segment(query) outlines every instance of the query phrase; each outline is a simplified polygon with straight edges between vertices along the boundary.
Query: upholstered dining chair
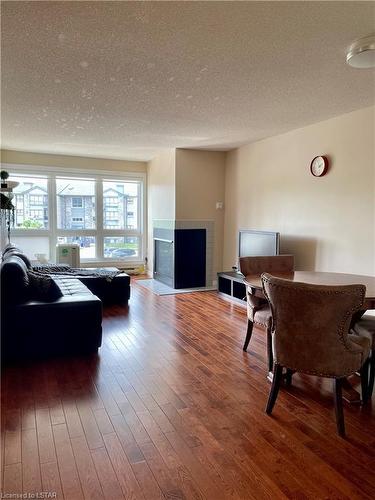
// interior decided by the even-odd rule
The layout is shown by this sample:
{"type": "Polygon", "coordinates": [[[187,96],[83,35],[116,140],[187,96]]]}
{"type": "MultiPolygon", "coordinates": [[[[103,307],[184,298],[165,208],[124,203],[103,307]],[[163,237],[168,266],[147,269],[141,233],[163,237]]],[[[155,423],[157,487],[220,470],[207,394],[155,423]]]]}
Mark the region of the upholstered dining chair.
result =
{"type": "MultiPolygon", "coordinates": [[[[267,300],[263,298],[256,297],[252,288],[248,286],[246,294],[247,302],[247,329],[245,341],[242,349],[246,352],[251,338],[254,324],[260,326],[266,330],[267,340],[268,371],[272,371],[273,365],[271,338],[271,329],[272,319],[271,310],[267,300]]],[[[276,256],[266,256],[244,257],[240,258],[240,271],[245,277],[248,275],[261,275],[263,272],[288,274],[294,271],[294,255],[278,255],[276,256]]]]}
{"type": "Polygon", "coordinates": [[[359,320],[355,323],[353,329],[353,333],[358,335],[363,336],[369,339],[371,347],[370,368],[369,374],[368,397],[371,398],[373,393],[374,388],[375,374],[375,315],[371,314],[366,314],[359,320]]]}
{"type": "Polygon", "coordinates": [[[370,343],[367,338],[349,333],[353,314],[360,310],[363,305],[365,294],[365,285],[330,286],[316,285],[295,282],[274,277],[264,272],[262,279],[264,293],[268,300],[272,311],[272,339],[274,362],[274,375],[266,410],[267,414],[271,413],[277,398],[282,378],[283,368],[293,372],[300,372],[334,379],[334,398],[338,435],[345,436],[345,430],[342,399],[342,383],[346,377],[358,371],[361,373],[362,396],[363,402],[367,400],[368,365],[369,361],[370,343]]]}

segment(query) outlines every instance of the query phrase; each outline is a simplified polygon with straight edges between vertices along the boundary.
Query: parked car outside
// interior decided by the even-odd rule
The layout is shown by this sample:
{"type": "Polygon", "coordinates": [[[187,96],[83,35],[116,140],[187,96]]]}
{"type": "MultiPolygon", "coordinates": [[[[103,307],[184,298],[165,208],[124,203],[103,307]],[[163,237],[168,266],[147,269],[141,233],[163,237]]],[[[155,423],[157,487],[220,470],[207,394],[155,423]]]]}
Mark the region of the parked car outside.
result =
{"type": "Polygon", "coordinates": [[[124,258],[130,256],[132,256],[136,254],[136,252],[134,249],[124,248],[117,248],[119,249],[115,249],[111,254],[111,258],[124,258]]]}

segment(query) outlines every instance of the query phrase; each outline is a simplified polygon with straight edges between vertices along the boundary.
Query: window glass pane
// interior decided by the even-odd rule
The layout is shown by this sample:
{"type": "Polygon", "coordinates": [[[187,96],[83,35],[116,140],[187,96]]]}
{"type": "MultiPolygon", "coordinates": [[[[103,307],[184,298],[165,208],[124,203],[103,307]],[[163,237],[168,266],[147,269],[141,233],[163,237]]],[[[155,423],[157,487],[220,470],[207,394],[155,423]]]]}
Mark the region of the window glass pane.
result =
{"type": "Polygon", "coordinates": [[[57,207],[57,227],[60,229],[94,229],[96,225],[95,220],[95,181],[91,180],[85,180],[67,179],[57,178],[56,183],[57,207]]]}
{"type": "Polygon", "coordinates": [[[139,257],[139,237],[120,237],[115,236],[111,237],[104,237],[104,257],[113,259],[117,260],[121,260],[130,258],[139,257]]]}
{"type": "Polygon", "coordinates": [[[91,236],[70,236],[66,237],[64,236],[60,236],[56,239],[58,244],[64,243],[65,244],[78,244],[80,247],[80,259],[92,259],[96,257],[96,248],[95,237],[91,236]]]}
{"type": "Polygon", "coordinates": [[[11,179],[20,183],[13,191],[14,196],[12,200],[15,207],[15,218],[14,227],[21,229],[48,229],[48,200],[47,179],[22,176],[11,176],[11,179]]]}
{"type": "Polygon", "coordinates": [[[36,236],[29,237],[27,236],[16,236],[11,238],[11,242],[21,249],[27,256],[31,260],[38,260],[37,254],[45,254],[45,258],[48,260],[50,258],[49,243],[49,237],[40,236],[42,237],[36,236]]]}
{"type": "Polygon", "coordinates": [[[139,182],[108,181],[103,181],[103,227],[106,229],[138,229],[138,202],[139,182]]]}

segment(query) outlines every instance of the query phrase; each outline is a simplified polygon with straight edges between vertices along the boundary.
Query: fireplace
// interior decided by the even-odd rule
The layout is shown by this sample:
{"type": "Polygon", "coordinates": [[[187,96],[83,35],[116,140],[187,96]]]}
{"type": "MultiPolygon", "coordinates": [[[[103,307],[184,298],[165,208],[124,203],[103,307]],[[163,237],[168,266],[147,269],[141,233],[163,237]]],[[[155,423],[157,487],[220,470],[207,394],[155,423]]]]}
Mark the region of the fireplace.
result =
{"type": "Polygon", "coordinates": [[[174,287],[174,244],[173,240],[169,240],[160,238],[154,238],[154,278],[170,286],[174,287]]]}
{"type": "Polygon", "coordinates": [[[187,288],[206,287],[206,243],[207,237],[205,228],[183,229],[166,229],[154,228],[154,278],[176,289],[187,288]]]}

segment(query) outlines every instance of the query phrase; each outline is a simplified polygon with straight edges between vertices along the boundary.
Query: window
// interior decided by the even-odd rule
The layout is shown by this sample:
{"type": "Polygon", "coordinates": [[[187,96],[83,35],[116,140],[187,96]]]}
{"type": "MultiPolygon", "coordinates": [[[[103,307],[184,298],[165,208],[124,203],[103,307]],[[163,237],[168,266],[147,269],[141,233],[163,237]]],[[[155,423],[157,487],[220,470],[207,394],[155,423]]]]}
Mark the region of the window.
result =
{"type": "Polygon", "coordinates": [[[104,199],[105,206],[108,207],[115,206],[116,208],[119,202],[118,198],[110,196],[105,196],[104,199]]]}
{"type": "Polygon", "coordinates": [[[95,229],[95,180],[56,178],[56,184],[57,212],[57,225],[58,229],[77,229],[77,222],[80,222],[79,229],[95,229]]]}
{"type": "Polygon", "coordinates": [[[80,259],[83,260],[90,259],[94,259],[96,254],[96,241],[95,237],[89,236],[69,236],[65,237],[58,237],[57,243],[72,244],[78,244],[80,247],[80,259]]]}
{"type": "Polygon", "coordinates": [[[111,227],[111,223],[115,218],[118,222],[118,229],[137,229],[137,202],[139,195],[139,184],[132,182],[127,182],[105,181],[103,184],[103,190],[104,210],[103,225],[105,229],[109,229],[111,227]],[[116,207],[116,217],[114,214],[114,207],[116,207]],[[129,212],[129,205],[131,206],[131,210],[129,212]]]}
{"type": "Polygon", "coordinates": [[[106,220],[118,220],[119,215],[117,210],[109,210],[105,212],[105,216],[106,220]]]}
{"type": "Polygon", "coordinates": [[[25,176],[12,176],[12,179],[20,183],[14,190],[14,202],[16,211],[14,228],[30,230],[39,230],[48,229],[48,211],[44,213],[44,207],[48,207],[48,183],[46,178],[42,178],[25,176]]]}
{"type": "Polygon", "coordinates": [[[72,197],[71,199],[72,203],[71,203],[73,208],[81,208],[83,205],[83,199],[80,197],[72,197]]]}
{"type": "Polygon", "coordinates": [[[35,206],[42,205],[42,206],[47,203],[44,196],[42,195],[30,195],[29,200],[31,206],[35,206]]]}
{"type": "Polygon", "coordinates": [[[135,237],[104,237],[104,255],[106,258],[110,258],[118,260],[125,260],[130,257],[139,257],[139,238],[135,237]]]}
{"type": "Polygon", "coordinates": [[[85,175],[72,173],[68,176],[53,172],[43,173],[35,169],[35,176],[23,174],[20,169],[16,174],[9,165],[12,180],[16,180],[19,184],[15,190],[15,222],[12,231],[12,240],[17,241],[30,258],[34,260],[36,253],[43,253],[53,261],[55,257],[55,248],[57,243],[79,243],[81,260],[121,261],[126,260],[141,261],[144,257],[144,242],[143,225],[144,210],[143,187],[143,174],[129,174],[128,178],[118,179],[105,177],[99,174],[85,175]]]}
{"type": "Polygon", "coordinates": [[[29,212],[30,218],[36,220],[43,220],[43,210],[38,210],[30,209],[29,212]]]}
{"type": "Polygon", "coordinates": [[[23,208],[24,196],[21,194],[17,194],[15,197],[16,202],[17,210],[23,210],[23,208]]]}

